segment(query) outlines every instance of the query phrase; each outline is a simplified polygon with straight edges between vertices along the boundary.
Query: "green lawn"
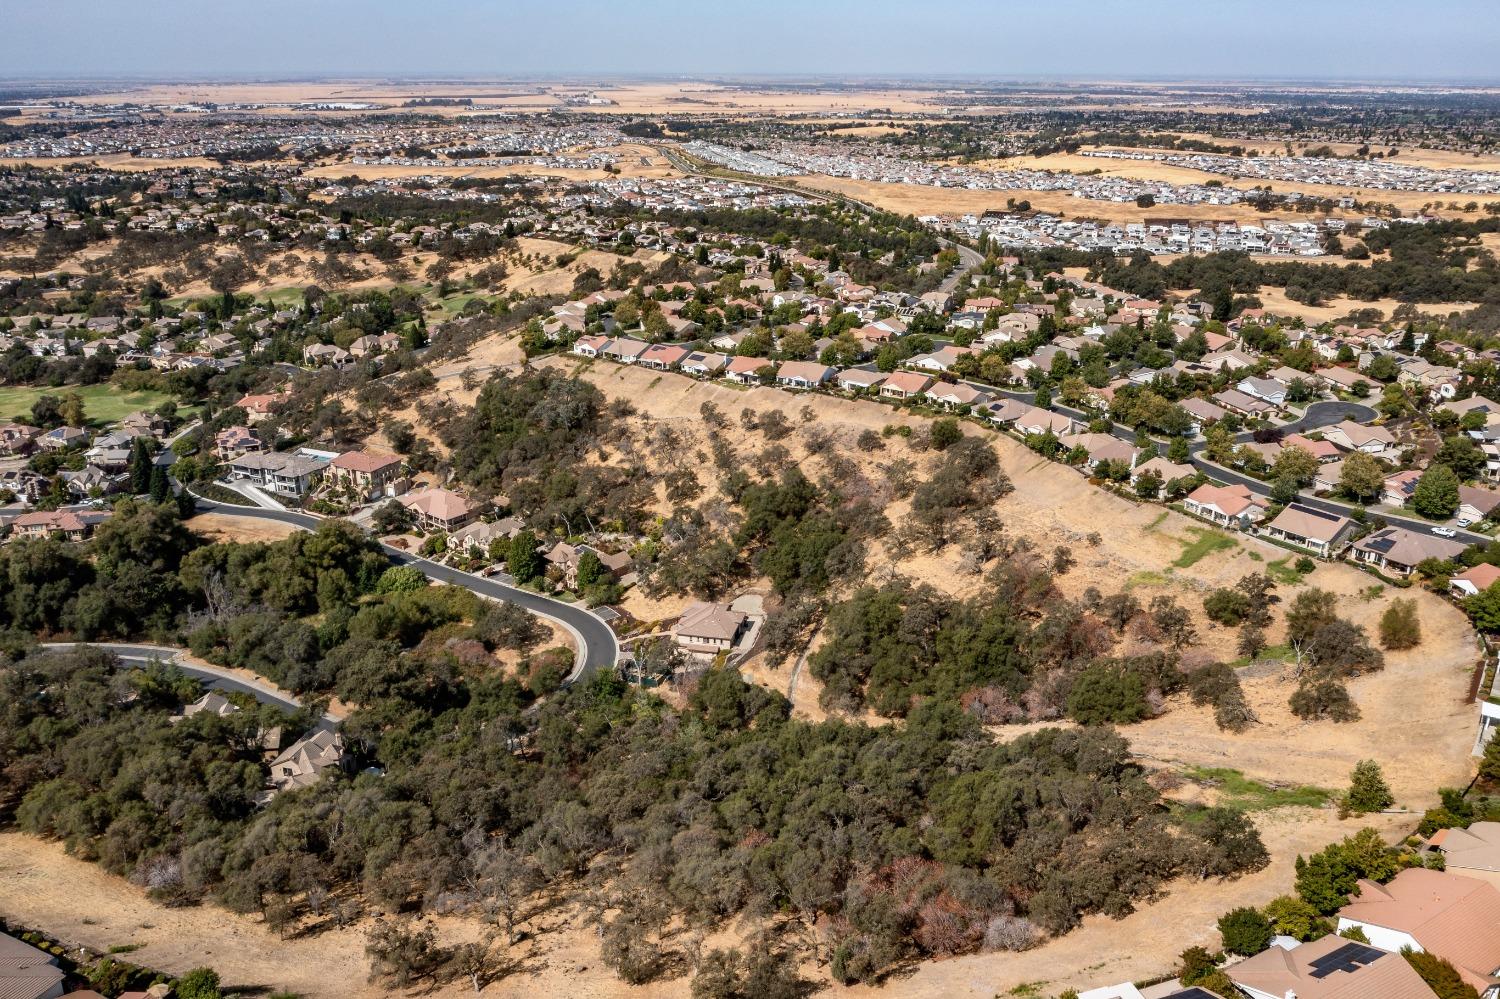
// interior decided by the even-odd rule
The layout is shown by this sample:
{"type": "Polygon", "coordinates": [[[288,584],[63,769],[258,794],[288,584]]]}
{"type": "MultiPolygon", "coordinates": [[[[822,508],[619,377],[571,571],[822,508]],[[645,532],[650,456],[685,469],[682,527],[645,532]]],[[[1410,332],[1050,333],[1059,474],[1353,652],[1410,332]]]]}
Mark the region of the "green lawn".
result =
{"type": "Polygon", "coordinates": [[[1293,561],[1293,556],[1288,556],[1266,564],[1266,572],[1277,584],[1285,586],[1293,586],[1300,585],[1303,580],[1302,574],[1288,563],[1293,561]]]}
{"type": "Polygon", "coordinates": [[[86,416],[96,425],[115,422],[129,414],[144,409],[153,409],[173,397],[168,393],[148,390],[128,392],[108,383],[83,387],[65,386],[60,388],[40,387],[0,387],[0,420],[10,420],[29,415],[31,407],[40,396],[49,394],[60,397],[70,392],[76,392],[82,397],[86,416]]]}
{"type": "Polygon", "coordinates": [[[1212,553],[1238,547],[1238,543],[1230,536],[1214,530],[1189,526],[1188,533],[1197,536],[1192,539],[1177,539],[1183,546],[1182,553],[1172,565],[1177,568],[1189,568],[1212,553]]]}
{"type": "Polygon", "coordinates": [[[1241,811],[1256,811],[1290,806],[1321,807],[1333,798],[1330,791],[1311,786],[1294,786],[1276,787],[1248,778],[1238,770],[1226,768],[1193,767],[1185,768],[1184,774],[1189,780],[1217,787],[1221,793],[1223,806],[1241,811]]]}

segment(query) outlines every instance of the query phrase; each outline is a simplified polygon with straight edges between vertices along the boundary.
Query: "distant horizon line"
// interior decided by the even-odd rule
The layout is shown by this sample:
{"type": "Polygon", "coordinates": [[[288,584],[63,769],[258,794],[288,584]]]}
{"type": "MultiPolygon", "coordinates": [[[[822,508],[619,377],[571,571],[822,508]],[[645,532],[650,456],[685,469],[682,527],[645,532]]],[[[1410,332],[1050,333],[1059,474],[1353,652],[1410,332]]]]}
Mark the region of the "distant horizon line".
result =
{"type": "Polygon", "coordinates": [[[586,82],[595,81],[731,83],[753,81],[854,82],[900,84],[937,82],[983,84],[1068,83],[1091,84],[1106,83],[1232,86],[1238,84],[1297,84],[1482,88],[1500,86],[1500,77],[1290,75],[1179,75],[1111,73],[1074,74],[1056,73],[1021,73],[1007,74],[951,72],[797,72],[721,73],[597,71],[581,69],[530,73],[451,72],[408,72],[393,74],[362,72],[327,74],[296,72],[189,73],[165,74],[125,71],[101,74],[47,72],[0,73],[0,83],[23,82],[75,83],[208,83],[235,84],[365,82],[410,83],[460,82],[586,82]]]}

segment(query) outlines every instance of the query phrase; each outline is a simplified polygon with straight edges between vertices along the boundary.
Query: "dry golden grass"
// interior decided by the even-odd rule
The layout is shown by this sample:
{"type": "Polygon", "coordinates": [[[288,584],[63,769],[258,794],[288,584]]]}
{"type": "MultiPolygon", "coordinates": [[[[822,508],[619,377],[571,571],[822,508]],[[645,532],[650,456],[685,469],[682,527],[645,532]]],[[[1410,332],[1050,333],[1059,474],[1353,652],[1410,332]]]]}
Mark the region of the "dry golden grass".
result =
{"type": "Polygon", "coordinates": [[[296,533],[298,529],[291,525],[270,521],[260,521],[214,513],[203,513],[190,518],[184,522],[189,529],[203,536],[213,543],[230,542],[274,542],[296,533]]]}

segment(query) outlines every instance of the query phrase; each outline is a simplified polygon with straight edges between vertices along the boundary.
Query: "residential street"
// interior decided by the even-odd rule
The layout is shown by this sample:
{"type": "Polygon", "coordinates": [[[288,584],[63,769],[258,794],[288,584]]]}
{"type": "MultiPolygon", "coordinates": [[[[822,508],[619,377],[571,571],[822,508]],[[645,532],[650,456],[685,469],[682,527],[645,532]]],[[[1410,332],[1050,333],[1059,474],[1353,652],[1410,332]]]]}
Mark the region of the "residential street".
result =
{"type": "MultiPolygon", "coordinates": [[[[201,681],[208,690],[245,693],[254,697],[258,702],[290,712],[301,708],[301,701],[267,683],[250,679],[230,670],[184,661],[180,657],[184,650],[176,647],[128,643],[43,643],[43,648],[65,650],[80,646],[86,646],[112,653],[128,664],[142,666],[154,660],[172,663],[185,674],[201,681]]],[[[343,720],[342,716],[331,711],[324,715],[319,727],[336,728],[343,720]]]]}
{"type": "MultiPolygon", "coordinates": [[[[605,622],[586,609],[446,566],[383,544],[386,554],[395,564],[415,566],[431,579],[465,588],[483,597],[516,604],[529,612],[557,623],[569,632],[577,646],[574,669],[564,681],[569,684],[589,678],[600,668],[613,666],[618,656],[618,643],[613,632],[605,622]]],[[[301,512],[234,506],[196,497],[199,511],[222,515],[274,521],[289,524],[305,530],[315,530],[325,519],[301,512]]]]}

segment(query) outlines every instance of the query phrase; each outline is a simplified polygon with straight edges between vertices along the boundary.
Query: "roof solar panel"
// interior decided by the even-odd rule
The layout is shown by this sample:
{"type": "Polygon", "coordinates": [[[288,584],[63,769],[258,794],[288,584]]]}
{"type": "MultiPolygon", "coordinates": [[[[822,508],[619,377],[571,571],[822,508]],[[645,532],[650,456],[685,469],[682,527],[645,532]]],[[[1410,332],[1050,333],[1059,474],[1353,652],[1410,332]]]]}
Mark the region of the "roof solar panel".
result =
{"type": "Polygon", "coordinates": [[[1373,962],[1383,956],[1385,952],[1357,942],[1351,942],[1311,962],[1311,977],[1321,979],[1335,972],[1352,972],[1373,962]]]}

